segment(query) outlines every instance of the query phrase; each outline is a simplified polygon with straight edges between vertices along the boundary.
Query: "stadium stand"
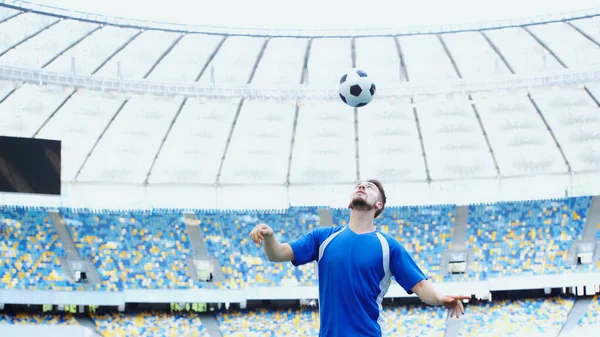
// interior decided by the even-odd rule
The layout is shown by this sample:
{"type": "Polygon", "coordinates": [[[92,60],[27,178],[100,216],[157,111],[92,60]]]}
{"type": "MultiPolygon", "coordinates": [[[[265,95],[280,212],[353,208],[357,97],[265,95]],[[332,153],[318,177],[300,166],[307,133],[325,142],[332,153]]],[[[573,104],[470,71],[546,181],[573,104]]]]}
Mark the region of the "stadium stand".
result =
{"type": "Polygon", "coordinates": [[[14,314],[0,313],[0,325],[6,324],[21,325],[78,325],[77,320],[70,314],[60,314],[54,313],[50,314],[43,314],[21,313],[14,314]]]}
{"type": "Polygon", "coordinates": [[[73,290],[74,288],[63,275],[58,258],[65,254],[47,214],[45,209],[34,207],[12,207],[2,206],[0,210],[0,219],[4,224],[6,230],[0,243],[0,279],[1,277],[0,288],[7,289],[30,289],[73,290]]]}
{"type": "Polygon", "coordinates": [[[233,311],[218,313],[217,317],[223,337],[266,337],[289,336],[318,336],[319,322],[319,312],[317,309],[304,307],[299,309],[275,310],[266,309],[244,310],[233,311]]]}
{"type": "Polygon", "coordinates": [[[556,336],[565,322],[569,311],[573,306],[575,299],[570,297],[558,297],[549,299],[501,300],[481,303],[476,305],[469,305],[466,309],[467,313],[458,333],[458,337],[481,337],[504,336],[516,337],[520,336],[535,337],[556,336]]]}
{"type": "Polygon", "coordinates": [[[208,252],[219,259],[227,282],[224,286],[233,289],[243,288],[247,286],[306,285],[316,285],[316,278],[313,266],[309,264],[296,268],[290,263],[273,263],[269,262],[263,250],[248,238],[247,233],[257,224],[261,222],[269,224],[273,228],[281,243],[293,240],[317,226],[319,219],[315,208],[309,208],[292,208],[287,211],[271,212],[234,211],[228,212],[198,212],[197,214],[208,252]]]}
{"type": "MultiPolygon", "coordinates": [[[[302,307],[298,309],[266,309],[238,310],[218,313],[217,317],[223,337],[248,337],[307,336],[318,336],[319,322],[319,311],[315,308],[302,307]]],[[[384,335],[395,336],[418,337],[422,336],[433,337],[444,337],[446,311],[440,308],[423,306],[385,306],[383,311],[384,329],[384,335]]]]}
{"type": "Polygon", "coordinates": [[[193,285],[187,270],[186,258],[191,256],[191,246],[185,232],[185,226],[180,213],[141,211],[98,211],[79,209],[63,209],[64,219],[81,254],[93,261],[102,278],[101,290],[116,291],[123,289],[175,289],[192,287],[193,285]]]}
{"type": "Polygon", "coordinates": [[[593,299],[584,315],[579,321],[576,327],[572,330],[571,336],[591,336],[596,335],[600,326],[600,296],[596,295],[593,299]]]}
{"type": "Polygon", "coordinates": [[[476,279],[484,279],[488,277],[511,275],[554,274],[568,272],[576,267],[567,263],[566,259],[570,243],[574,240],[580,239],[591,197],[566,198],[565,199],[501,203],[469,206],[469,212],[467,228],[468,246],[474,249],[475,260],[471,276],[476,279]]]}
{"type": "Polygon", "coordinates": [[[422,305],[407,305],[399,306],[385,306],[382,314],[384,322],[384,336],[395,336],[418,337],[424,336],[429,337],[445,337],[446,319],[447,312],[440,307],[434,307],[422,305]]]}
{"type": "Polygon", "coordinates": [[[184,313],[169,313],[157,311],[155,312],[131,313],[118,313],[92,314],[92,318],[96,325],[97,329],[103,337],[137,336],[144,337],[156,336],[175,337],[210,337],[203,327],[201,320],[196,314],[183,312],[184,313]]]}
{"type": "MultiPolygon", "coordinates": [[[[591,197],[473,205],[469,206],[467,230],[468,247],[474,250],[474,263],[469,273],[462,276],[442,275],[441,257],[444,251],[452,248],[455,205],[438,205],[403,207],[388,207],[375,222],[379,230],[398,240],[410,253],[425,273],[434,281],[451,280],[482,280],[486,278],[511,275],[556,274],[576,270],[566,259],[572,241],[580,240],[591,197]]],[[[81,255],[91,259],[100,274],[101,282],[96,289],[111,291],[126,289],[179,289],[205,287],[205,283],[193,281],[188,270],[187,260],[193,253],[180,210],[98,210],[63,208],[59,209],[81,255]]],[[[225,280],[216,286],[239,290],[248,286],[276,286],[317,285],[315,269],[311,263],[297,268],[289,263],[270,263],[261,248],[246,237],[251,228],[262,221],[271,225],[282,242],[292,241],[319,225],[317,207],[293,207],[286,210],[264,211],[239,210],[219,211],[202,210],[196,211],[208,255],[218,258],[225,280]]],[[[0,217],[6,229],[6,239],[0,243],[4,258],[0,263],[2,287],[10,289],[33,289],[74,290],[81,286],[69,284],[62,271],[58,258],[65,255],[45,208],[4,206],[0,208],[0,217]]],[[[350,214],[348,209],[332,209],[333,225],[346,225],[350,214]]],[[[588,270],[597,270],[598,263],[584,267],[588,270]]]]}

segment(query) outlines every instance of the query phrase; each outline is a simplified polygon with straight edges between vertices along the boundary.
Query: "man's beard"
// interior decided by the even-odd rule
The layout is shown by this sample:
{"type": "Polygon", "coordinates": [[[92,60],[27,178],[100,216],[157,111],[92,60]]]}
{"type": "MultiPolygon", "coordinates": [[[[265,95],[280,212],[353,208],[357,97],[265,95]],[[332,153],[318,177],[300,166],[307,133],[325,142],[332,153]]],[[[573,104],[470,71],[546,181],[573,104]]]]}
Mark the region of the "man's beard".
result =
{"type": "Polygon", "coordinates": [[[373,209],[375,205],[373,204],[369,204],[365,198],[355,197],[357,198],[353,198],[349,205],[349,208],[355,210],[367,211],[373,209]]]}

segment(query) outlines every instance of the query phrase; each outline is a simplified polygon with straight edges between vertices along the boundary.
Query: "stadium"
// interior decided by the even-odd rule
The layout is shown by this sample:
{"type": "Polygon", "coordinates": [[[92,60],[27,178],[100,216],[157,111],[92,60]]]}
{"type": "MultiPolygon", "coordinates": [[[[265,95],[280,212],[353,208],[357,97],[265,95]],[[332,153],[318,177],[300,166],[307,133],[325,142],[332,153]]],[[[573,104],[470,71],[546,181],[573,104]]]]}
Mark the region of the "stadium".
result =
{"type": "Polygon", "coordinates": [[[261,336],[319,336],[318,268],[315,263],[302,266],[271,262],[247,234],[258,223],[268,223],[283,243],[318,227],[348,225],[348,196],[355,183],[374,177],[384,182],[389,200],[383,213],[375,221],[378,230],[398,240],[433,282],[445,291],[470,296],[462,318],[449,318],[447,308],[425,305],[394,282],[383,300],[384,336],[455,337],[486,336],[540,337],[597,336],[600,321],[600,8],[518,20],[374,30],[309,30],[209,27],[118,18],[12,0],[0,0],[0,190],[0,336],[261,336]],[[357,67],[367,70],[378,86],[376,97],[368,105],[355,110],[341,103],[336,90],[341,73],[357,67]],[[43,162],[34,161],[33,141],[43,162]]]}

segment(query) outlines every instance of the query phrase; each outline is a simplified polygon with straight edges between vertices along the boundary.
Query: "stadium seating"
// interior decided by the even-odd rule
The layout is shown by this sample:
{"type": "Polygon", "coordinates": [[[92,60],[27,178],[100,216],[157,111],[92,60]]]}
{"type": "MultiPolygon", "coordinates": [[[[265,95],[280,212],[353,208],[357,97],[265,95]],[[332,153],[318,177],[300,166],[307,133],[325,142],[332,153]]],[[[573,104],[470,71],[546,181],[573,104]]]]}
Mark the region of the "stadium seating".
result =
{"type": "Polygon", "coordinates": [[[384,336],[428,337],[444,337],[445,333],[447,311],[440,307],[434,307],[422,305],[416,306],[395,306],[385,307],[382,315],[384,319],[384,336]]]}
{"type": "MultiPolygon", "coordinates": [[[[319,324],[319,309],[303,307],[299,309],[291,309],[271,310],[265,309],[233,311],[218,313],[217,317],[223,337],[267,337],[290,336],[318,336],[319,324]]],[[[384,335],[395,336],[418,337],[424,336],[429,337],[443,337],[445,330],[445,310],[439,307],[417,306],[385,306],[382,314],[384,321],[384,335]]]]}
{"type": "Polygon", "coordinates": [[[71,290],[75,288],[67,281],[62,271],[58,257],[65,255],[64,251],[45,209],[34,207],[6,207],[0,207],[0,220],[6,229],[0,244],[0,288],[9,289],[34,289],[71,290]]]}
{"type": "Polygon", "coordinates": [[[590,196],[565,199],[501,203],[469,206],[467,230],[468,246],[474,250],[475,260],[470,276],[475,279],[508,275],[551,274],[572,270],[576,267],[567,264],[566,258],[571,242],[580,238],[586,219],[587,212],[591,200],[590,196]]]}
{"type": "Polygon", "coordinates": [[[550,299],[539,299],[505,300],[486,302],[480,304],[467,306],[463,322],[458,332],[458,337],[489,337],[496,336],[519,337],[537,337],[556,336],[565,322],[568,314],[574,303],[574,298],[567,298],[557,297],[550,299]]]}
{"type": "Polygon", "coordinates": [[[316,278],[313,266],[309,264],[299,267],[295,267],[290,263],[273,263],[269,262],[262,248],[251,241],[248,235],[252,228],[259,223],[263,222],[270,225],[274,230],[280,242],[287,242],[293,240],[317,226],[318,218],[316,208],[293,208],[286,211],[262,212],[243,211],[219,212],[197,212],[208,253],[219,259],[226,281],[225,287],[233,289],[241,288],[247,285],[258,286],[291,285],[316,285],[316,278]]]}
{"type": "Polygon", "coordinates": [[[304,337],[305,336],[318,336],[319,326],[319,313],[318,309],[310,308],[303,308],[299,309],[275,310],[262,309],[234,311],[219,313],[217,317],[223,337],[267,337],[290,336],[304,337]]]}
{"type": "Polygon", "coordinates": [[[78,325],[77,320],[70,314],[34,314],[24,313],[12,314],[0,313],[0,325],[6,324],[21,325],[33,325],[37,324],[54,325],[78,325]]]}
{"type": "Polygon", "coordinates": [[[593,299],[584,315],[580,320],[577,325],[573,330],[570,336],[595,336],[600,328],[600,296],[596,295],[593,299]]]}
{"type": "Polygon", "coordinates": [[[93,314],[92,317],[96,325],[97,330],[105,337],[137,336],[142,337],[160,336],[169,337],[210,337],[204,328],[200,319],[196,314],[190,313],[144,312],[135,314],[117,313],[97,314],[93,314]]]}
{"type": "MultiPolygon", "coordinates": [[[[459,276],[441,274],[441,257],[443,252],[451,247],[454,226],[455,206],[447,205],[404,207],[388,207],[375,222],[379,230],[398,240],[409,252],[425,273],[434,281],[474,280],[508,275],[555,274],[576,269],[566,259],[571,242],[580,238],[590,203],[590,196],[564,199],[501,203],[469,206],[467,230],[467,245],[474,250],[474,264],[467,274],[459,276]]],[[[97,210],[61,208],[61,212],[80,254],[91,259],[100,274],[101,284],[95,286],[97,290],[118,291],[125,289],[178,289],[207,287],[205,283],[193,281],[188,270],[188,260],[193,252],[180,210],[97,210]]],[[[313,286],[318,283],[312,263],[296,268],[290,263],[269,263],[262,248],[251,241],[248,235],[253,226],[261,222],[271,225],[281,242],[288,242],[317,227],[319,220],[317,207],[293,207],[286,210],[261,211],[249,210],[196,211],[208,254],[218,259],[225,280],[216,286],[231,289],[240,289],[249,286],[313,286]]],[[[0,210],[0,220],[6,229],[6,240],[0,241],[0,251],[5,258],[0,261],[0,287],[10,289],[80,290],[83,286],[70,284],[63,273],[58,257],[65,254],[45,208],[3,206],[0,210]]],[[[334,225],[346,225],[350,214],[348,209],[332,209],[334,225]]],[[[591,270],[599,268],[600,261],[585,268],[591,270]]]]}
{"type": "Polygon", "coordinates": [[[187,270],[186,259],[191,256],[191,247],[187,237],[181,213],[142,211],[96,211],[80,209],[63,209],[63,215],[78,249],[83,256],[91,258],[100,273],[102,281],[100,289],[111,291],[134,288],[141,289],[167,289],[188,288],[193,286],[187,270]]]}

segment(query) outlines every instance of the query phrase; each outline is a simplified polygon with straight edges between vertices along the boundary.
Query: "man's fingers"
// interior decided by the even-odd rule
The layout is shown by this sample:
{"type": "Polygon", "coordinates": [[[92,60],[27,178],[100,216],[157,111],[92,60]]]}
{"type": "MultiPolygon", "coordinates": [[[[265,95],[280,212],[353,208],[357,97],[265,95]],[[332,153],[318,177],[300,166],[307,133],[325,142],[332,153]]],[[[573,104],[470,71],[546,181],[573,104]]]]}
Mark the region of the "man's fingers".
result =
{"type": "Polygon", "coordinates": [[[261,239],[258,232],[256,231],[252,231],[250,235],[250,237],[256,244],[260,244],[261,240],[261,239]]]}
{"type": "Polygon", "coordinates": [[[460,300],[458,303],[459,303],[460,310],[462,315],[466,314],[465,313],[464,305],[463,304],[460,300]]]}

